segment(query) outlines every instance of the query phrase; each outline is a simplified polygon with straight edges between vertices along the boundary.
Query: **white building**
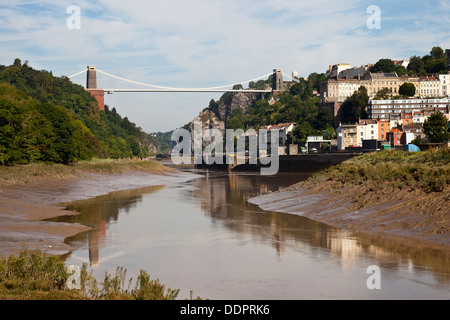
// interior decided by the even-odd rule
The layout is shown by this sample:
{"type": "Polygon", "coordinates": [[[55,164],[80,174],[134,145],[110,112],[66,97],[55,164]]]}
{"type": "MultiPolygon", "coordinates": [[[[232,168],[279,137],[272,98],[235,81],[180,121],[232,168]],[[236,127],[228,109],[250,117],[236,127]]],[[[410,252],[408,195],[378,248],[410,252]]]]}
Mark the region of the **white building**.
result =
{"type": "Polygon", "coordinates": [[[361,123],[357,125],[357,145],[362,146],[363,144],[363,140],[378,140],[378,125],[376,121],[372,123],[362,124],[361,123]]]}
{"type": "Polygon", "coordinates": [[[420,96],[424,98],[429,97],[438,97],[442,96],[441,85],[441,83],[439,79],[434,77],[420,77],[419,82],[419,92],[420,96]]]}
{"type": "MultiPolygon", "coordinates": [[[[450,108],[450,98],[446,98],[442,99],[409,99],[387,100],[370,100],[367,110],[369,120],[370,119],[392,119],[392,115],[399,115],[405,113],[411,113],[419,111],[423,112],[423,115],[425,118],[434,112],[439,111],[443,113],[448,113],[450,108]]],[[[413,122],[415,122],[413,114],[413,122]]],[[[421,121],[417,121],[418,124],[421,121]]]]}
{"type": "Polygon", "coordinates": [[[329,66],[329,70],[326,71],[326,76],[332,77],[336,77],[343,71],[351,68],[351,65],[347,63],[340,63],[342,64],[331,65],[329,66]]]}
{"type": "Polygon", "coordinates": [[[450,97],[450,74],[440,74],[439,77],[441,88],[442,96],[448,97],[449,95],[450,97]]]}
{"type": "Polygon", "coordinates": [[[355,67],[347,69],[342,71],[338,74],[338,78],[343,78],[352,79],[356,77],[358,77],[362,78],[364,75],[364,74],[368,72],[373,65],[371,64],[367,64],[359,67],[355,67]]]}

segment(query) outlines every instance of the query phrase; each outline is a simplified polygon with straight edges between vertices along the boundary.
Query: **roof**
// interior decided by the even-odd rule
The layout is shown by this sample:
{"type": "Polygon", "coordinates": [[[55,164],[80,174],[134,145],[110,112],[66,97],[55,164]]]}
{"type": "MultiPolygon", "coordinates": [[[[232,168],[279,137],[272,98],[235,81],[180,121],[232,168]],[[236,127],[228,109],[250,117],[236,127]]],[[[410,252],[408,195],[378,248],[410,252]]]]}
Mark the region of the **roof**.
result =
{"type": "Polygon", "coordinates": [[[391,129],[388,133],[403,133],[403,131],[401,131],[401,130],[397,128],[395,128],[391,129]]]}
{"type": "Polygon", "coordinates": [[[274,130],[280,130],[289,128],[292,125],[296,126],[296,123],[283,123],[285,124],[280,124],[272,125],[262,126],[261,129],[274,130]]]}
{"type": "Polygon", "coordinates": [[[394,72],[392,73],[370,73],[370,76],[372,76],[372,78],[398,78],[398,75],[394,72]]]}

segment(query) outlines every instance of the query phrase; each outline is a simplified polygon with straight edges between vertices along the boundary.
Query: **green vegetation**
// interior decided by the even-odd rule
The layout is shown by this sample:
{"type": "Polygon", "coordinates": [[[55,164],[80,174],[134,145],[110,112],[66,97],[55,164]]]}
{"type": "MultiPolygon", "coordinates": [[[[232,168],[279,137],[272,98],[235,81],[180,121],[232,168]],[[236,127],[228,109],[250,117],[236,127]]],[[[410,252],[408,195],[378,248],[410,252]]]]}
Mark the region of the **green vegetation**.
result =
{"type": "Polygon", "coordinates": [[[175,142],[171,140],[172,135],[172,131],[168,132],[163,132],[165,133],[160,132],[148,135],[148,139],[150,144],[154,146],[156,150],[156,153],[160,153],[167,154],[171,152],[176,143],[175,142]]]}
{"type": "Polygon", "coordinates": [[[399,89],[399,93],[401,96],[412,97],[416,94],[416,89],[414,84],[410,83],[405,83],[401,85],[399,89]]]}
{"type": "Polygon", "coordinates": [[[423,125],[424,132],[429,139],[431,143],[438,143],[447,142],[450,138],[450,133],[448,127],[448,122],[446,117],[440,112],[435,112],[427,119],[423,125]]]}
{"type": "Polygon", "coordinates": [[[367,90],[364,86],[360,86],[358,90],[345,100],[341,107],[342,111],[342,121],[346,123],[354,123],[359,121],[359,119],[364,119],[367,117],[366,112],[366,107],[369,101],[369,97],[367,91],[367,90]]]}
{"type": "Polygon", "coordinates": [[[349,160],[314,175],[306,182],[310,186],[318,185],[324,183],[329,184],[336,189],[353,185],[367,187],[360,189],[376,190],[386,183],[395,188],[402,189],[420,189],[428,193],[435,192],[441,192],[450,185],[450,149],[444,148],[442,149],[413,153],[398,151],[385,151],[377,153],[366,154],[349,160]]]}
{"type": "Polygon", "coordinates": [[[81,288],[72,290],[66,286],[70,276],[63,262],[58,256],[48,256],[39,251],[22,250],[18,256],[12,255],[7,258],[0,258],[0,299],[17,300],[176,300],[180,290],[167,288],[157,280],[153,280],[145,270],[141,270],[136,280],[135,286],[131,289],[132,279],[126,280],[127,270],[122,267],[117,267],[115,274],[106,273],[103,282],[98,282],[96,278],[89,272],[86,263],[81,268],[81,288]]]}
{"type": "Polygon", "coordinates": [[[149,143],[146,135],[141,129],[127,119],[120,116],[113,107],[111,111],[106,105],[104,112],[99,111],[96,100],[81,86],[74,84],[66,77],[54,77],[51,72],[34,70],[26,62],[22,64],[19,58],[10,66],[0,66],[0,164],[6,165],[31,163],[39,161],[61,163],[66,164],[95,157],[116,159],[148,156],[148,147],[149,143]]]}
{"type": "MultiPolygon", "coordinates": [[[[315,92],[318,91],[320,83],[326,80],[326,76],[323,74],[312,73],[307,79],[301,79],[299,83],[294,84],[283,93],[274,98],[274,102],[269,104],[270,97],[262,97],[256,100],[250,108],[244,112],[242,109],[234,109],[228,112],[225,120],[226,128],[231,129],[244,129],[253,128],[257,130],[263,126],[285,123],[297,123],[298,127],[294,131],[292,141],[296,143],[306,140],[306,137],[312,135],[323,135],[329,138],[334,134],[334,130],[333,126],[334,116],[331,110],[327,108],[318,109],[319,101],[315,92]]],[[[217,101],[212,100],[206,110],[219,114],[221,105],[228,107],[231,103],[234,93],[226,93],[217,101]]],[[[269,80],[261,82],[260,86],[271,82],[269,80]]]]}
{"type": "Polygon", "coordinates": [[[428,55],[422,57],[418,56],[411,56],[409,64],[407,68],[400,66],[395,66],[394,60],[388,59],[380,59],[371,69],[371,73],[377,73],[382,72],[387,73],[396,72],[398,76],[410,75],[411,76],[425,76],[433,74],[446,73],[446,68],[447,64],[445,55],[444,50],[440,47],[433,47],[428,55]]]}
{"type": "Polygon", "coordinates": [[[416,56],[410,57],[410,62],[407,69],[408,69],[408,75],[425,76],[431,74],[441,73],[445,73],[447,64],[445,55],[443,49],[439,47],[433,47],[430,52],[430,54],[422,57],[416,56]]]}
{"type": "Polygon", "coordinates": [[[26,165],[0,166],[0,185],[25,184],[37,178],[48,178],[59,179],[80,176],[86,173],[111,173],[119,174],[128,171],[155,172],[170,172],[174,169],[167,167],[156,161],[149,160],[129,159],[95,159],[87,161],[80,161],[72,165],[41,163],[33,163],[26,165]]]}

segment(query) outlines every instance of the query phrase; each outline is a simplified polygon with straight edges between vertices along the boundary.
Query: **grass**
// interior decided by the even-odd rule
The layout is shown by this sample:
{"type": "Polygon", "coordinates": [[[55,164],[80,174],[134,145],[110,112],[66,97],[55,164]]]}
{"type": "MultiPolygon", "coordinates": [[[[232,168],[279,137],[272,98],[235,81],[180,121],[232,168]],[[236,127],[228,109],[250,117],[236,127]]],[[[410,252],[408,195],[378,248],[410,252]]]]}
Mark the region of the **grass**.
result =
{"type": "MultiPolygon", "coordinates": [[[[7,258],[0,258],[0,300],[128,300],[176,300],[180,290],[167,288],[157,280],[153,280],[146,271],[141,270],[136,280],[134,287],[132,287],[132,278],[126,280],[126,269],[117,266],[116,272],[112,274],[105,273],[104,282],[100,282],[88,271],[86,263],[81,267],[81,288],[70,290],[67,285],[70,276],[63,262],[59,257],[46,255],[38,250],[34,251],[22,250],[18,256],[12,255],[7,258]]],[[[192,290],[190,298],[192,300],[192,290]]]]}
{"type": "Polygon", "coordinates": [[[173,169],[165,166],[159,162],[152,160],[124,159],[112,160],[114,159],[93,159],[95,160],[82,161],[69,165],[41,163],[34,163],[26,165],[4,166],[0,166],[0,184],[5,185],[24,184],[29,182],[36,178],[53,178],[60,179],[74,177],[87,173],[119,174],[128,171],[140,171],[161,173],[174,171],[173,169]]]}
{"type": "Polygon", "coordinates": [[[336,189],[345,185],[366,185],[375,190],[380,186],[387,183],[396,188],[401,189],[420,189],[428,193],[435,192],[442,192],[450,183],[450,149],[441,149],[415,153],[399,151],[385,151],[377,153],[366,154],[349,160],[314,175],[305,183],[305,186],[313,187],[317,185],[327,183],[336,189]]]}

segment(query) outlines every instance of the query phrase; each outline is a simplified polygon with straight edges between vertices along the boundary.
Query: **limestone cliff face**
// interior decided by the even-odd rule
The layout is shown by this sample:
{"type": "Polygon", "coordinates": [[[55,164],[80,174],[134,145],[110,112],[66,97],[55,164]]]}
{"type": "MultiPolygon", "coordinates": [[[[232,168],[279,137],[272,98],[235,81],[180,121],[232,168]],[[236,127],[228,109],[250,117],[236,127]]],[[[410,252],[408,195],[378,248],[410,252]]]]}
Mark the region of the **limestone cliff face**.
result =
{"type": "MultiPolygon", "coordinates": [[[[192,122],[189,122],[188,129],[191,134],[192,142],[194,138],[194,134],[201,134],[204,137],[206,136],[206,131],[212,129],[216,129],[221,132],[224,137],[225,135],[225,122],[218,119],[214,112],[207,110],[200,113],[198,117],[194,118],[192,122]],[[195,130],[195,122],[200,122],[202,126],[201,129],[201,133],[200,130],[195,130]]],[[[203,141],[203,148],[211,142],[203,141]]]]}
{"type": "MultiPolygon", "coordinates": [[[[232,111],[236,109],[241,109],[243,114],[246,114],[249,110],[260,97],[257,93],[250,93],[240,92],[233,94],[226,94],[213,106],[205,109],[194,119],[188,125],[188,129],[191,133],[191,137],[193,138],[194,134],[200,134],[194,131],[194,122],[199,121],[202,123],[202,133],[204,137],[206,132],[208,129],[219,129],[225,138],[226,124],[227,120],[229,119],[232,111]]],[[[207,145],[211,142],[203,142],[203,146],[207,145]]]]}
{"type": "Polygon", "coordinates": [[[246,114],[251,106],[258,100],[258,94],[252,93],[240,92],[232,95],[231,99],[222,99],[218,101],[217,106],[213,111],[216,115],[219,120],[227,122],[232,111],[236,109],[241,109],[244,115],[246,114]]]}

